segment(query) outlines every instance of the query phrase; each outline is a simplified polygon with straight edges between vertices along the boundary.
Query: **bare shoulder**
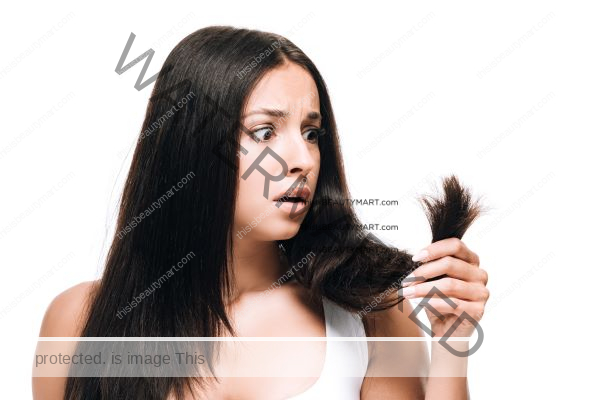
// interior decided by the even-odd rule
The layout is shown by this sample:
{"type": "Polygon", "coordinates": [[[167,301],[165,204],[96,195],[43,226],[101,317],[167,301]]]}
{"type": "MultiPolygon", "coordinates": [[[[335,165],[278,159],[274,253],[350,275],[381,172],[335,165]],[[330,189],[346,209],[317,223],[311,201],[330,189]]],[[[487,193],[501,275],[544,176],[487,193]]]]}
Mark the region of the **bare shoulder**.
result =
{"type": "MultiPolygon", "coordinates": [[[[98,281],[87,281],[76,285],[64,291],[56,296],[51,302],[47,308],[42,322],[39,337],[79,337],[86,317],[90,299],[97,287],[98,281]]],[[[32,394],[34,400],[61,399],[64,397],[64,393],[66,377],[58,376],[60,377],[32,377],[32,394]]]]}
{"type": "Polygon", "coordinates": [[[413,312],[413,308],[409,301],[405,299],[402,303],[402,307],[395,306],[383,311],[372,311],[363,315],[363,322],[367,336],[372,337],[419,337],[424,336],[423,332],[415,322],[410,318],[410,314],[413,312]]]}
{"type": "Polygon", "coordinates": [[[99,281],[87,281],[78,284],[64,291],[56,296],[49,305],[45,313],[40,330],[40,337],[78,337],[83,327],[90,299],[98,285],[99,281]]]}

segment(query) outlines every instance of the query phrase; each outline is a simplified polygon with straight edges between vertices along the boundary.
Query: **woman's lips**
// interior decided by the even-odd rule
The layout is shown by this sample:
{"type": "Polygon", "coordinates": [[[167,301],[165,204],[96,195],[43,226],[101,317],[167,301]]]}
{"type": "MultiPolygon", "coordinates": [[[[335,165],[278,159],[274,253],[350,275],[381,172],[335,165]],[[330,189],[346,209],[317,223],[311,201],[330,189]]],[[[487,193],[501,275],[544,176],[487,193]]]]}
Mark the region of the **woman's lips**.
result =
{"type": "Polygon", "coordinates": [[[310,199],[311,195],[311,191],[309,187],[305,186],[301,187],[297,186],[292,190],[288,190],[281,193],[274,198],[275,202],[281,199],[285,200],[296,197],[300,197],[306,200],[310,199]]]}
{"type": "Polygon", "coordinates": [[[306,211],[308,210],[307,204],[304,202],[293,202],[289,201],[285,202],[274,201],[276,208],[278,203],[280,203],[278,207],[279,209],[288,213],[295,216],[297,214],[302,214],[306,211]]]}

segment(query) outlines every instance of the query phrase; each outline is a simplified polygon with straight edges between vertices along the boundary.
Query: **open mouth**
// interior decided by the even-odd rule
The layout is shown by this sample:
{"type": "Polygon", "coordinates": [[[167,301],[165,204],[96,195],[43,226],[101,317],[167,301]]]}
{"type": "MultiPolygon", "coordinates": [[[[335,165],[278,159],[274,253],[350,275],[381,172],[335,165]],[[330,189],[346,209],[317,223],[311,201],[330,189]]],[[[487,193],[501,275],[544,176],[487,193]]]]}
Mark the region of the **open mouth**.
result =
{"type": "Polygon", "coordinates": [[[283,197],[279,199],[278,198],[277,202],[281,202],[283,203],[287,202],[292,203],[306,203],[305,199],[301,197],[283,197]]]}
{"type": "Polygon", "coordinates": [[[311,196],[311,192],[310,187],[307,186],[303,187],[297,187],[292,190],[289,189],[274,196],[274,200],[277,204],[277,207],[282,207],[280,206],[285,205],[285,209],[292,207],[295,209],[294,207],[300,206],[302,209],[306,208],[308,202],[311,196]]]}

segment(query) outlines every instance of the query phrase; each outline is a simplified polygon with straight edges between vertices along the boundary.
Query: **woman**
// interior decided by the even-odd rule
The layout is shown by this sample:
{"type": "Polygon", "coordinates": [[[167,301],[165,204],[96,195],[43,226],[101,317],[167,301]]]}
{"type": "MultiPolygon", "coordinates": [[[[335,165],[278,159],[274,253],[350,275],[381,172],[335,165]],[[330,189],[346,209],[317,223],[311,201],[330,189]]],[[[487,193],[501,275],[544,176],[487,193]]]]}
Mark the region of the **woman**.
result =
{"type": "MultiPolygon", "coordinates": [[[[458,320],[463,311],[479,321],[488,296],[486,272],[479,267],[479,258],[459,239],[480,210],[453,178],[445,181],[446,198],[440,203],[425,199],[435,241],[412,259],[407,253],[387,246],[363,230],[349,202],[332,105],[323,79],[309,58],[287,39],[272,33],[221,26],[202,28],[183,39],[170,53],[156,80],[121,201],[117,227],[101,280],[77,285],[56,297],[46,312],[39,336],[107,337],[330,336],[380,336],[423,337],[422,329],[410,318],[412,307],[394,290],[411,271],[416,279],[409,279],[403,297],[423,298],[436,286],[456,307],[439,298],[429,300],[440,314],[428,310],[433,336],[444,336],[459,321],[451,336],[470,337],[476,324],[458,320]],[[402,311],[395,307],[402,300],[402,311]]],[[[326,352],[324,358],[315,357],[313,366],[322,366],[323,375],[316,379],[259,378],[187,379],[183,377],[147,378],[35,378],[33,386],[35,399],[174,398],[244,399],[323,398],[363,399],[464,398],[468,396],[466,377],[443,378],[366,376],[378,366],[378,351],[370,344],[368,350],[358,341],[345,352],[326,352]],[[329,379],[326,373],[335,365],[353,365],[363,376],[342,381],[329,379]]],[[[455,357],[436,342],[432,347],[431,365],[422,346],[409,361],[398,356],[397,363],[409,362],[434,372],[449,366],[463,368],[465,358],[455,357]]]]}

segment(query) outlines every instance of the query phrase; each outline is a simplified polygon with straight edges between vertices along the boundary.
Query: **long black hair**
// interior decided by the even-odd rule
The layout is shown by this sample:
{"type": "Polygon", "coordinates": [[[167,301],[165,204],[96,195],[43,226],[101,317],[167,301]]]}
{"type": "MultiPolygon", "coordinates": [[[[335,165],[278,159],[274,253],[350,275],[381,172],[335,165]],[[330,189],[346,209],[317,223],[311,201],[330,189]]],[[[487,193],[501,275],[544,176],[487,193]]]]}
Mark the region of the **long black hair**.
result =
{"type": "MultiPolygon", "coordinates": [[[[121,199],[115,235],[109,250],[103,275],[91,298],[88,314],[82,333],[84,337],[209,337],[235,333],[226,311],[226,301],[232,293],[231,274],[228,263],[232,255],[231,229],[237,192],[239,136],[244,130],[239,119],[252,89],[265,73],[287,62],[295,63],[310,72],[318,90],[324,135],[319,138],[319,149],[322,154],[319,177],[312,204],[296,236],[280,242],[282,254],[291,265],[299,263],[310,250],[315,254],[304,267],[294,271],[295,278],[310,291],[314,300],[323,296],[347,309],[357,311],[371,305],[373,297],[399,282],[417,266],[408,253],[385,244],[372,234],[363,230],[352,206],[343,200],[350,197],[343,166],[335,120],[325,82],[312,61],[288,39],[274,33],[224,26],[211,26],[196,31],[184,38],[169,54],[156,80],[121,199]],[[134,297],[145,291],[185,258],[185,265],[162,281],[159,290],[147,294],[143,301],[131,304],[134,297]]],[[[68,377],[64,399],[115,399],[128,398],[165,399],[170,392],[180,397],[193,380],[203,385],[201,378],[170,377],[156,378],[82,378],[68,377]]],[[[479,212],[478,206],[453,176],[444,180],[444,193],[437,203],[430,199],[428,213],[436,239],[453,236],[460,237],[479,212]]],[[[371,308],[376,311],[395,306],[401,299],[383,301],[371,308]]]]}

